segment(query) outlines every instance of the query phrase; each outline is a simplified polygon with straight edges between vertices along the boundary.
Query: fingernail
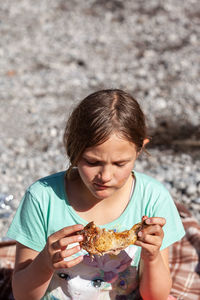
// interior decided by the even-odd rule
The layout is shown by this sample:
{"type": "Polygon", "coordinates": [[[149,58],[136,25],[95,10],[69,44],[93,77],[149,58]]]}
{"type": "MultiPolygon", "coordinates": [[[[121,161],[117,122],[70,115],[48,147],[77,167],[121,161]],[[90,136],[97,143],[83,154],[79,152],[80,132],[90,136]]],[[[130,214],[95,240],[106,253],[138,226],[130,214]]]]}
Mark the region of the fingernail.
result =
{"type": "Polygon", "coordinates": [[[146,224],[150,224],[151,222],[151,220],[150,219],[146,219],[145,222],[146,224]]]}
{"type": "Polygon", "coordinates": [[[142,233],[141,230],[138,234],[139,237],[142,237],[142,233]]]}
{"type": "Polygon", "coordinates": [[[83,238],[82,236],[78,236],[77,238],[80,242],[81,240],[82,242],[83,238]]]}

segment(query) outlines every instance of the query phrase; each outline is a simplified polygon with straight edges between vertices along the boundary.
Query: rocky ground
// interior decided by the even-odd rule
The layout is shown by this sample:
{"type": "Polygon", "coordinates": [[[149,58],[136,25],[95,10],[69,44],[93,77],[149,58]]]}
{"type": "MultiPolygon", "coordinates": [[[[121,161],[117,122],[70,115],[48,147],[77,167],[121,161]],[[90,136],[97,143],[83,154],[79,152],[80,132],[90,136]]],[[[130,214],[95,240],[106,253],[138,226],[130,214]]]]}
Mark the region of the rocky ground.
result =
{"type": "Polygon", "coordinates": [[[47,0],[40,1],[16,0],[6,0],[1,3],[0,16],[0,130],[0,238],[4,238],[13,215],[26,188],[35,180],[50,173],[65,169],[68,162],[62,144],[63,126],[71,110],[78,101],[93,91],[104,88],[121,88],[133,94],[139,101],[147,117],[151,142],[148,148],[150,155],[142,154],[136,165],[136,169],[155,177],[167,186],[175,200],[183,202],[200,221],[200,132],[199,128],[200,102],[200,54],[200,5],[198,0],[159,0],[125,0],[89,0],[85,1],[47,0]]]}

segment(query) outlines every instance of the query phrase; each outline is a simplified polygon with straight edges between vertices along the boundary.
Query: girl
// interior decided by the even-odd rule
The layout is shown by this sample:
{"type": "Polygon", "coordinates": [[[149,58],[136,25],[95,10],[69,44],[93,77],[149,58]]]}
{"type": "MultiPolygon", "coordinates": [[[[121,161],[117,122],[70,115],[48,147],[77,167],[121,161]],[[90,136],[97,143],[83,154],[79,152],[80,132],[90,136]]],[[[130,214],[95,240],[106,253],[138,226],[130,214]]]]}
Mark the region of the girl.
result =
{"type": "Polygon", "coordinates": [[[92,94],[87,97],[76,107],[67,123],[64,135],[64,143],[70,162],[69,169],[38,180],[27,189],[8,232],[8,236],[17,240],[16,260],[13,278],[13,292],[16,300],[63,299],[135,299],[156,300],[166,300],[170,292],[171,284],[170,273],[168,263],[168,247],[173,243],[182,238],[184,234],[184,230],[174,203],[166,189],[157,181],[146,175],[133,171],[135,161],[148,142],[144,115],[135,99],[130,95],[121,90],[103,90],[92,94]],[[76,232],[82,229],[88,222],[93,221],[100,227],[122,231],[131,228],[134,224],[140,222],[143,215],[148,216],[146,223],[151,225],[138,233],[138,241],[115,256],[108,254],[91,259],[87,253],[80,249],[79,242],[84,238],[76,232]]]}

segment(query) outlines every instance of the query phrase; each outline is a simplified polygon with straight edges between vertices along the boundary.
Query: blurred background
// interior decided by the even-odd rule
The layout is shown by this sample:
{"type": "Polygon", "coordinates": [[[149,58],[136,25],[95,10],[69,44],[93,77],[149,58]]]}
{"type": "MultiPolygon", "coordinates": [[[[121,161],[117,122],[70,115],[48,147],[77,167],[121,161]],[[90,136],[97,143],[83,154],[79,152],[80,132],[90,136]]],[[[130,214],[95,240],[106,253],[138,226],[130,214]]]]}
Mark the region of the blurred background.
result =
{"type": "Polygon", "coordinates": [[[88,0],[84,1],[68,0],[3,0],[0,9],[0,164],[0,239],[5,239],[5,235],[14,213],[26,189],[31,183],[39,178],[66,168],[68,162],[62,143],[63,130],[69,114],[78,101],[96,90],[108,88],[119,88],[128,91],[138,100],[146,115],[151,139],[148,149],[150,156],[143,153],[136,164],[135,169],[155,177],[167,187],[175,200],[184,203],[196,217],[200,220],[200,90],[200,2],[196,0],[150,0],[88,0]]]}

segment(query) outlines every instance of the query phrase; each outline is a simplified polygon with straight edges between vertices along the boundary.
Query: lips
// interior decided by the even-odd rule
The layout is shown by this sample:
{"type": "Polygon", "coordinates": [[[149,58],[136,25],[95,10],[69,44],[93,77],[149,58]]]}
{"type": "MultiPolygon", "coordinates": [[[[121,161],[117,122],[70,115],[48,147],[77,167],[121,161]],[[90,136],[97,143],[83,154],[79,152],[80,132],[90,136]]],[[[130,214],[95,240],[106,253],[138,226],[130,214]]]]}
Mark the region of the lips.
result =
{"type": "Polygon", "coordinates": [[[108,186],[96,183],[94,183],[95,188],[101,190],[107,189],[110,187],[108,186]]]}

